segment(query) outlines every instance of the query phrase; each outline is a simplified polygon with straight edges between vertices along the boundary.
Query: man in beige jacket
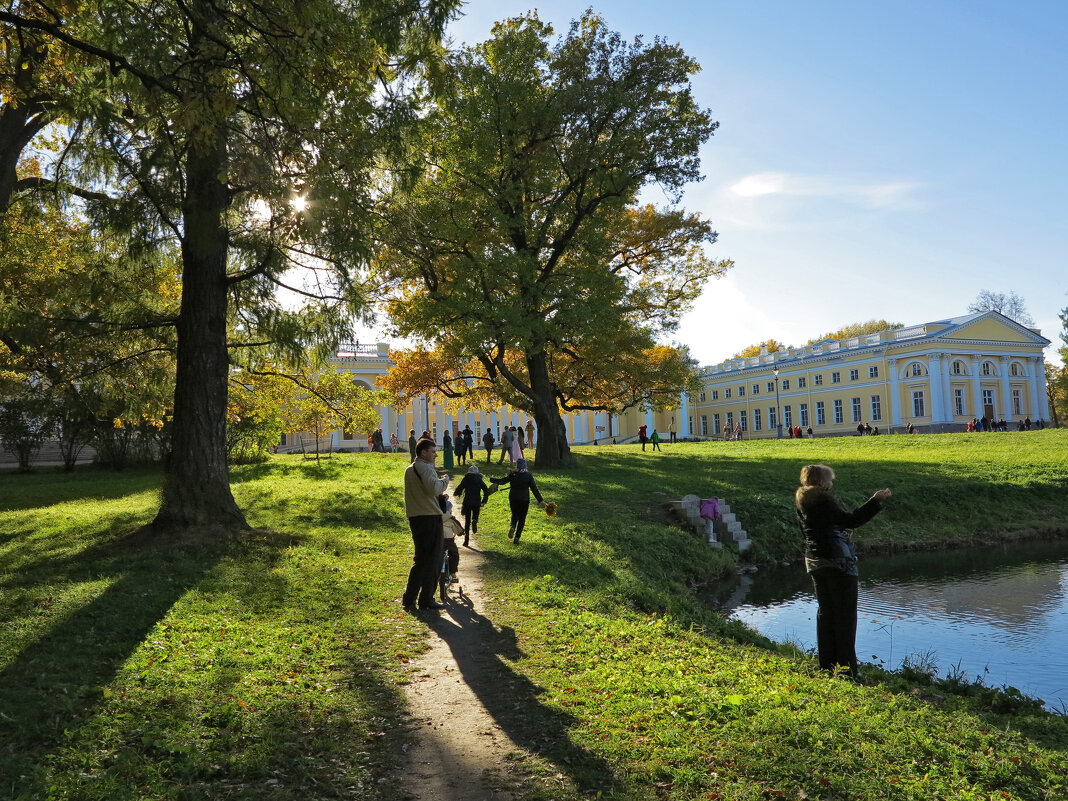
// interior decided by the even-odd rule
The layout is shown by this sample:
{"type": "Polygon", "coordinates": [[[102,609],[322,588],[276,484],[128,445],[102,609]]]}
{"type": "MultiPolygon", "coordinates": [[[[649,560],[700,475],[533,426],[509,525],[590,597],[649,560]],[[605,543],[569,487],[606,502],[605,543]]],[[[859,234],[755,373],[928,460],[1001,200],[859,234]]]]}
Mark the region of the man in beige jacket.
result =
{"type": "Polygon", "coordinates": [[[417,602],[420,609],[441,609],[445,606],[433,599],[444,556],[442,510],[438,502],[438,496],[444,493],[450,480],[448,475],[439,478],[435,466],[437,448],[431,439],[422,439],[416,445],[416,458],[404,471],[404,493],[405,511],[414,542],[414,563],[410,571],[402,603],[406,610],[412,610],[417,602]]]}

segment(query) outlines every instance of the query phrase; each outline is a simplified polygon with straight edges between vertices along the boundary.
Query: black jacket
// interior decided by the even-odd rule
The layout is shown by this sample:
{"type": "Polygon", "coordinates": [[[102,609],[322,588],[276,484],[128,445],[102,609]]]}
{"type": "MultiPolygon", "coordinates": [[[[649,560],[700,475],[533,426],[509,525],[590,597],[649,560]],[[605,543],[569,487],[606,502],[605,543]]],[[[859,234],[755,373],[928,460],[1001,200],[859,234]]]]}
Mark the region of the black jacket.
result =
{"type": "Polygon", "coordinates": [[[515,471],[502,478],[490,478],[494,484],[510,484],[509,491],[509,503],[529,503],[528,491],[532,493],[539,503],[544,501],[538,489],[533,475],[528,471],[515,471]]]}
{"type": "Polygon", "coordinates": [[[841,550],[843,542],[848,542],[847,530],[858,527],[871,520],[882,508],[881,502],[874,497],[852,512],[846,510],[830,490],[822,487],[801,487],[796,496],[795,509],[805,543],[805,555],[809,558],[834,559],[845,556],[841,550]]]}
{"type": "Polygon", "coordinates": [[[462,508],[469,509],[484,504],[488,500],[489,490],[481,473],[472,473],[468,472],[456,487],[453,493],[454,497],[463,496],[462,508]]]}

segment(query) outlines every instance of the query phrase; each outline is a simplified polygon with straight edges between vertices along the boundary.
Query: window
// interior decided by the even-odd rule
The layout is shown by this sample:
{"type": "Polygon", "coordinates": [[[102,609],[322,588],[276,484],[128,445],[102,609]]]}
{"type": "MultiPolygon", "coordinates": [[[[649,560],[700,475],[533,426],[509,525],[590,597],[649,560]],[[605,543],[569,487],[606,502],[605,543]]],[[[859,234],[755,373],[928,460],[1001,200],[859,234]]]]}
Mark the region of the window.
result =
{"type": "Polygon", "coordinates": [[[961,361],[957,360],[952,363],[952,373],[955,375],[960,375],[964,373],[963,365],[961,361]]]}
{"type": "MultiPolygon", "coordinates": [[[[701,432],[701,436],[708,436],[707,417],[706,415],[700,415],[701,432]]],[[[718,429],[719,416],[714,414],[714,422],[717,429],[718,429]]]]}
{"type": "Polygon", "coordinates": [[[983,390],[982,394],[983,398],[984,412],[985,417],[987,407],[990,409],[990,414],[994,415],[994,399],[992,390],[983,390]]]}
{"type": "MultiPolygon", "coordinates": [[[[706,402],[706,394],[703,390],[699,394],[699,402],[706,402]]],[[[712,399],[717,401],[718,397],[718,393],[715,389],[712,392],[712,399]]]]}
{"type": "Polygon", "coordinates": [[[280,446],[284,448],[287,444],[287,435],[284,433],[282,433],[280,439],[280,446]]]}
{"type": "Polygon", "coordinates": [[[692,436],[694,432],[694,420],[693,416],[688,416],[688,435],[692,436]]]}
{"type": "Polygon", "coordinates": [[[833,401],[834,424],[840,424],[844,422],[844,415],[843,402],[840,398],[833,401]]]}
{"type": "Polygon", "coordinates": [[[966,415],[964,403],[964,392],[962,388],[954,389],[954,413],[958,416],[966,415]]]}
{"type": "Polygon", "coordinates": [[[473,434],[473,443],[481,443],[482,439],[481,420],[476,418],[474,433],[473,434]]]}
{"type": "Polygon", "coordinates": [[[768,407],[768,423],[769,429],[775,429],[777,426],[777,420],[776,411],[774,407],[768,407]]]}
{"type": "Polygon", "coordinates": [[[753,427],[755,431],[760,431],[762,427],[761,424],[761,410],[758,408],[753,408],[753,427]]]}
{"type": "Polygon", "coordinates": [[[437,421],[433,421],[431,430],[432,438],[435,442],[438,440],[438,436],[437,421]]]}
{"type": "Polygon", "coordinates": [[[733,412],[726,412],[726,422],[727,426],[733,430],[733,423],[734,421],[733,412]]]}
{"type": "Polygon", "coordinates": [[[841,379],[840,376],[840,372],[832,372],[831,377],[831,381],[833,384],[840,383],[841,379]]]}
{"type": "Polygon", "coordinates": [[[797,378],[797,385],[799,389],[806,387],[806,377],[802,376],[797,378]]]}
{"type": "Polygon", "coordinates": [[[745,410],[739,411],[739,425],[740,429],[744,431],[748,430],[747,418],[747,414],[745,410]]]}
{"type": "Polygon", "coordinates": [[[725,388],[724,391],[724,398],[730,398],[731,396],[731,389],[729,388],[725,388]]]}
{"type": "Polygon", "coordinates": [[[823,374],[816,374],[814,377],[814,384],[818,386],[823,384],[823,374]]]}
{"type": "Polygon", "coordinates": [[[769,394],[775,392],[775,386],[774,381],[768,381],[767,384],[766,389],[769,394]]]}
{"type": "Polygon", "coordinates": [[[809,425],[808,406],[806,402],[799,405],[799,424],[806,429],[809,425]]]}
{"type": "Polygon", "coordinates": [[[924,375],[923,367],[919,362],[911,364],[911,375],[914,377],[918,377],[924,375]]]}
{"type": "Polygon", "coordinates": [[[850,381],[855,381],[859,379],[859,369],[851,369],[849,372],[849,377],[850,381]]]}
{"type": "Polygon", "coordinates": [[[788,426],[792,426],[792,411],[790,405],[785,405],[783,408],[783,415],[784,425],[788,426]]]}
{"type": "Polygon", "coordinates": [[[861,399],[860,397],[855,397],[851,399],[852,419],[853,422],[861,422],[862,418],[861,399]]]}
{"type": "Polygon", "coordinates": [[[757,383],[753,383],[751,389],[751,394],[754,395],[758,395],[759,393],[759,384],[757,383]]]}
{"type": "Polygon", "coordinates": [[[1010,375],[1014,377],[1019,376],[1019,366],[1015,363],[1011,365],[1010,371],[1010,375]]]}
{"type": "Polygon", "coordinates": [[[870,396],[871,412],[871,420],[874,422],[881,421],[881,397],[877,395],[870,396]]]}
{"type": "Polygon", "coordinates": [[[879,374],[879,368],[876,364],[875,366],[869,366],[869,378],[877,378],[879,374]]]}
{"type": "Polygon", "coordinates": [[[789,390],[790,388],[790,383],[789,379],[783,379],[781,383],[781,388],[784,390],[789,390]]]}
{"type": "MultiPolygon", "coordinates": [[[[1022,414],[1021,410],[1022,406],[1021,400],[1021,391],[1018,389],[1012,389],[1012,406],[1013,414],[1018,416],[1022,414]]],[[[1014,369],[1015,365],[1013,365],[1014,369]]]]}
{"type": "Polygon", "coordinates": [[[744,397],[745,395],[745,386],[743,385],[739,385],[738,388],[738,396],[740,397],[744,397]]]}
{"type": "Polygon", "coordinates": [[[992,372],[991,368],[991,364],[988,362],[984,362],[982,366],[981,371],[982,375],[987,376],[991,375],[992,372]]]}
{"type": "Polygon", "coordinates": [[[825,405],[823,401],[817,401],[816,407],[817,425],[826,425],[825,412],[825,405]]]}
{"type": "Polygon", "coordinates": [[[913,406],[913,416],[918,418],[925,416],[925,411],[924,394],[922,390],[916,390],[912,392],[913,406]]]}

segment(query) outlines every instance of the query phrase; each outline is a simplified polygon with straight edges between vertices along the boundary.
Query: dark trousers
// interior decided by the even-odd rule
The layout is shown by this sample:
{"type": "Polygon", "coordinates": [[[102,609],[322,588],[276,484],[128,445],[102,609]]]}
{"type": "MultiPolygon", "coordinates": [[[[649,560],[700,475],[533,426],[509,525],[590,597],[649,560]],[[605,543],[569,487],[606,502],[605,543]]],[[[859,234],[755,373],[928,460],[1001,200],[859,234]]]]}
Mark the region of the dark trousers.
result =
{"type": "Polygon", "coordinates": [[[477,535],[478,521],[481,509],[480,505],[477,504],[470,507],[466,506],[461,507],[465,518],[464,533],[464,545],[468,544],[469,538],[472,533],[477,535]]]}
{"type": "Polygon", "coordinates": [[[510,501],[511,520],[510,523],[510,538],[514,538],[515,543],[519,541],[524,527],[529,508],[529,497],[525,502],[517,501],[510,501]]]}
{"type": "Polygon", "coordinates": [[[425,515],[408,518],[414,545],[414,562],[409,574],[407,585],[402,601],[404,606],[411,606],[417,602],[422,606],[433,601],[436,586],[443,562],[444,547],[442,519],[440,515],[425,515]]]}
{"type": "Polygon", "coordinates": [[[858,675],[858,665],[855,650],[859,582],[857,577],[831,567],[814,570],[811,574],[818,604],[817,621],[817,643],[820,669],[832,671],[837,667],[844,669],[852,676],[858,675]]]}
{"type": "Polygon", "coordinates": [[[449,569],[450,573],[454,573],[458,571],[459,559],[460,558],[459,551],[456,544],[455,537],[444,539],[444,555],[447,556],[449,569]]]}

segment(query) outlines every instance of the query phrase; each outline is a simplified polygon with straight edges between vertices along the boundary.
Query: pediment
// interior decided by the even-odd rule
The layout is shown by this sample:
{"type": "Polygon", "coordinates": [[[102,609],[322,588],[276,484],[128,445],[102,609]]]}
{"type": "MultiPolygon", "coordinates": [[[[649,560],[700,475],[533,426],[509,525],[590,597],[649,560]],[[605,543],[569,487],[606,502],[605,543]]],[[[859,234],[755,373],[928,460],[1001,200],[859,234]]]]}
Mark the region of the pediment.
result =
{"type": "Polygon", "coordinates": [[[969,321],[939,333],[938,338],[948,340],[958,340],[1004,342],[1013,342],[1046,345],[1049,341],[1027,328],[996,312],[988,312],[969,321]]]}

